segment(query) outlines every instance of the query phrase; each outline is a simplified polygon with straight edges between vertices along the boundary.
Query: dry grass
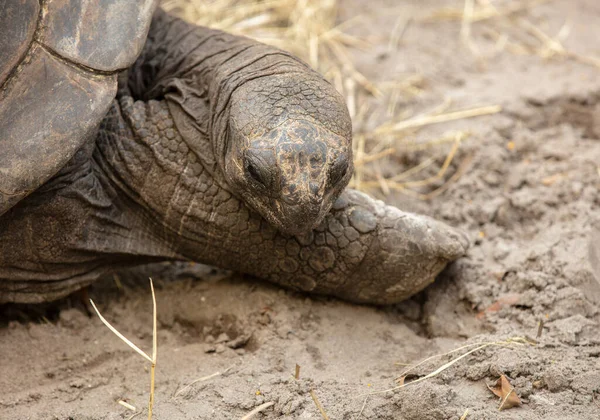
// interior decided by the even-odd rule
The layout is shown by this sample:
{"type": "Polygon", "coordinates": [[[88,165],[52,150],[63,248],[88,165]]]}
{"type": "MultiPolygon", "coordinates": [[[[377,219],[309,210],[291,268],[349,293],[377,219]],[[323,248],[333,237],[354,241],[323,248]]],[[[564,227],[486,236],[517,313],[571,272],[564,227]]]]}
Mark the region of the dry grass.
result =
{"type": "MultiPolygon", "coordinates": [[[[468,159],[451,168],[446,156],[456,157],[456,138],[463,140],[469,137],[468,132],[448,133],[440,138],[418,144],[414,139],[419,130],[431,124],[500,112],[500,107],[494,106],[458,111],[450,110],[448,101],[440,107],[415,116],[412,109],[398,109],[400,100],[409,101],[423,92],[426,82],[421,74],[408,75],[402,79],[375,83],[358,71],[353,59],[353,50],[370,48],[370,44],[365,40],[348,33],[347,29],[360,23],[362,16],[355,16],[344,22],[339,22],[337,0],[167,0],[162,4],[165,9],[193,23],[218,28],[233,33],[247,36],[292,52],[321,72],[345,98],[354,126],[355,175],[351,182],[352,187],[364,190],[376,189],[385,194],[396,191],[422,199],[432,198],[447,189],[467,167],[468,159]],[[398,160],[415,149],[424,151],[416,158],[421,161],[402,174],[389,173],[389,162],[398,160]]],[[[387,49],[396,50],[412,21],[412,17],[400,16],[390,35],[387,49]]],[[[396,170],[398,164],[392,164],[392,171],[396,170]]]]}
{"type": "MultiPolygon", "coordinates": [[[[91,304],[100,319],[104,324],[110,330],[133,350],[151,363],[150,374],[150,390],[148,408],[148,420],[152,420],[152,416],[154,401],[155,375],[155,371],[157,360],[157,320],[156,299],[152,279],[150,279],[150,285],[152,294],[153,306],[153,329],[152,352],[152,356],[149,355],[123,335],[104,318],[92,300],[90,299],[91,304]]],[[[129,404],[119,401],[119,404],[131,410],[136,408],[129,404]]]]}
{"type": "MultiPolygon", "coordinates": [[[[361,416],[367,403],[369,397],[379,394],[387,393],[399,390],[404,387],[422,382],[437,376],[468,356],[479,351],[489,347],[515,347],[536,345],[536,343],[524,337],[511,337],[505,340],[485,342],[473,343],[465,345],[444,353],[431,356],[415,364],[396,363],[396,365],[403,366],[407,366],[396,380],[398,385],[394,387],[359,395],[355,398],[360,398],[365,397],[359,414],[359,418],[361,416]],[[422,376],[415,380],[408,382],[405,381],[408,373],[421,366],[426,365],[431,362],[455,353],[460,354],[424,376],[422,376]]],[[[467,409],[461,418],[463,419],[467,417],[469,410],[467,409]]]]}
{"type": "MultiPolygon", "coordinates": [[[[358,397],[368,397],[374,395],[396,391],[407,386],[416,384],[434,377],[443,372],[466,357],[474,353],[489,347],[514,347],[535,345],[536,343],[526,338],[520,337],[512,337],[505,340],[489,342],[474,343],[465,345],[444,353],[431,356],[415,364],[410,364],[400,375],[396,380],[399,385],[384,390],[371,392],[367,394],[358,395],[358,397]],[[434,360],[450,355],[458,352],[460,354],[424,376],[409,382],[404,382],[407,374],[419,367],[425,365],[434,360]]],[[[406,366],[400,362],[398,365],[406,366]]]]}
{"type": "Polygon", "coordinates": [[[555,1],[554,0],[464,0],[464,8],[442,8],[422,19],[424,21],[437,22],[442,20],[461,21],[461,39],[478,58],[485,64],[499,54],[506,51],[518,55],[536,55],[543,59],[568,59],[577,61],[600,69],[600,58],[591,56],[577,54],[564,46],[564,41],[568,38],[571,28],[570,24],[567,20],[555,34],[550,34],[547,29],[542,29],[544,22],[534,22],[529,15],[531,10],[538,6],[555,1]],[[490,52],[486,55],[481,53],[482,48],[478,46],[486,42],[494,42],[494,48],[484,48],[490,52]],[[473,34],[475,26],[479,30],[477,35],[473,34]]]}

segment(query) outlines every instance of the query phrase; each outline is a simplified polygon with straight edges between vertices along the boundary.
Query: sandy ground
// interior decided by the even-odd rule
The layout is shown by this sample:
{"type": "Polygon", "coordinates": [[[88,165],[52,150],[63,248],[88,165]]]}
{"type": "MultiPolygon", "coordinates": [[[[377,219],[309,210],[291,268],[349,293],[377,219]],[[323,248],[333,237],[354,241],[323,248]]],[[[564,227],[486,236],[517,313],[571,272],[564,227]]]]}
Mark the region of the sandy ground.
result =
{"type": "MultiPolygon", "coordinates": [[[[387,38],[400,17],[421,16],[443,6],[462,7],[462,1],[373,1],[343,0],[340,19],[364,15],[349,31],[369,38],[377,47],[354,55],[360,71],[376,82],[418,73],[425,76],[424,94],[398,102],[400,107],[428,109],[451,97],[455,108],[499,104],[505,109],[497,115],[426,127],[419,135],[432,138],[449,130],[470,129],[474,135],[464,143],[451,169],[467,161],[467,172],[444,193],[427,202],[394,192],[383,199],[403,209],[428,214],[464,229],[473,240],[469,254],[448,268],[432,286],[405,303],[383,308],[353,305],[336,300],[289,292],[255,280],[190,266],[196,280],[181,270],[155,269],[159,318],[155,419],[238,419],[266,401],[275,403],[254,418],[321,419],[309,391],[313,390],[330,419],[458,419],[469,409],[466,419],[600,419],[600,197],[600,69],[572,60],[544,60],[537,56],[500,53],[487,60],[478,60],[460,40],[460,22],[423,22],[416,19],[408,26],[398,50],[387,49],[387,38]],[[394,387],[406,364],[469,344],[507,340],[512,337],[526,337],[538,344],[490,345],[463,358],[438,375],[392,392],[368,394],[394,387]],[[524,405],[499,412],[499,400],[485,386],[506,374],[524,405]],[[218,372],[222,374],[188,386],[192,381],[218,372]],[[296,364],[301,366],[299,380],[293,378],[296,364]]],[[[132,412],[117,404],[121,398],[141,409],[147,404],[149,375],[146,361],[131,351],[72,298],[55,305],[31,307],[0,306],[0,419],[131,419],[132,412]]],[[[151,299],[143,274],[121,274],[122,289],[110,278],[96,284],[90,292],[108,319],[147,350],[151,347],[151,299]]],[[[598,32],[600,5],[596,0],[563,0],[541,5],[527,14],[554,35],[568,19],[572,31],[564,45],[573,52],[600,56],[598,32]]],[[[475,345],[416,367],[406,381],[427,375],[475,345]]],[[[409,153],[384,169],[386,176],[410,168],[420,157],[409,153]]],[[[492,56],[494,43],[484,40],[475,26],[473,36],[482,54],[492,56]]]]}

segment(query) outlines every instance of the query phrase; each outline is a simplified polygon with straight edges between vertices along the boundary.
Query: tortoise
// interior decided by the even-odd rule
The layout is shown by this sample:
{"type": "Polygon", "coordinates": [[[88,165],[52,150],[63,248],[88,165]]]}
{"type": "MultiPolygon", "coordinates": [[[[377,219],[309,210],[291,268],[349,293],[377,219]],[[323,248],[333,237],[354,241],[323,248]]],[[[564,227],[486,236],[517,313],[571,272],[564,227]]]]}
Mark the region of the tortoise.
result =
{"type": "Polygon", "coordinates": [[[402,211],[347,187],[352,174],[352,123],[343,99],[323,77],[293,55],[254,40],[187,23],[157,8],[155,0],[124,2],[112,0],[8,0],[0,18],[0,302],[36,303],[57,299],[86,286],[108,271],[158,261],[195,261],[251,275],[293,289],[334,296],[354,302],[385,304],[398,302],[425,288],[449,262],[465,254],[469,242],[462,232],[433,219],[402,211]]]}

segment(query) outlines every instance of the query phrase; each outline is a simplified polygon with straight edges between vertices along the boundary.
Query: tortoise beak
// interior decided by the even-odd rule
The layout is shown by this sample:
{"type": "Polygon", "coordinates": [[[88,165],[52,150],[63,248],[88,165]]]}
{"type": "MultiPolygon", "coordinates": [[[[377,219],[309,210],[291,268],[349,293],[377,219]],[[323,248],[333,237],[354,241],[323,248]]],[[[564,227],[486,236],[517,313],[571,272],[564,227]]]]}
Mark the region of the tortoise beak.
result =
{"type": "Polygon", "coordinates": [[[322,198],[311,200],[291,200],[287,197],[281,197],[277,204],[278,214],[278,218],[281,225],[279,228],[285,233],[296,235],[301,235],[310,232],[320,224],[324,216],[323,211],[322,198]]]}

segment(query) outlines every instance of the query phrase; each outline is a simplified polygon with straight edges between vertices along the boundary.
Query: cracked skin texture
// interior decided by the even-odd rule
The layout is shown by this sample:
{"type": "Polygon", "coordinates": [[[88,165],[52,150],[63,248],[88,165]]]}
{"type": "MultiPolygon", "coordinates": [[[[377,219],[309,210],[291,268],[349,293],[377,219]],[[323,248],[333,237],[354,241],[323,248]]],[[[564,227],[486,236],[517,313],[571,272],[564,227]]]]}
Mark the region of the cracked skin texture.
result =
{"type": "Polygon", "coordinates": [[[273,219],[285,217],[263,213],[271,202],[238,179],[230,166],[233,154],[269,140],[264,135],[291,122],[311,123],[326,131],[326,142],[339,143],[321,156],[326,168],[334,167],[342,152],[351,159],[351,150],[339,138],[350,139],[351,128],[343,102],[319,76],[292,56],[250,40],[191,26],[157,12],[143,54],[122,81],[119,93],[102,123],[95,141],[82,148],[59,175],[0,218],[0,301],[37,302],[59,298],[94,281],[101,274],[115,268],[152,261],[189,259],[257,276],[290,288],[336,296],[350,301],[381,304],[396,303],[425,288],[448,262],[464,254],[469,244],[461,232],[429,218],[406,213],[351,189],[343,191],[352,170],[345,171],[336,185],[327,185],[329,173],[316,171],[322,182],[315,190],[324,191],[317,225],[306,234],[290,234],[274,226],[273,219]],[[289,81],[298,80],[298,90],[289,81]],[[249,200],[255,195],[264,201],[249,200]]]}

